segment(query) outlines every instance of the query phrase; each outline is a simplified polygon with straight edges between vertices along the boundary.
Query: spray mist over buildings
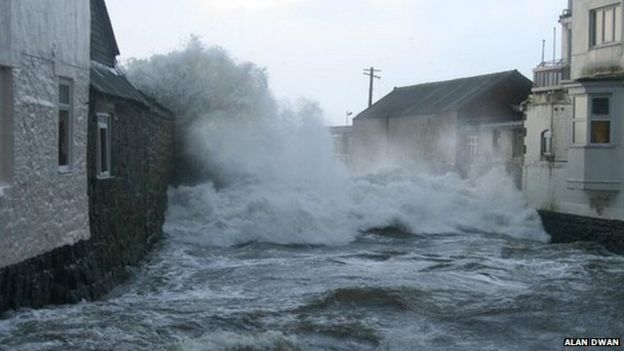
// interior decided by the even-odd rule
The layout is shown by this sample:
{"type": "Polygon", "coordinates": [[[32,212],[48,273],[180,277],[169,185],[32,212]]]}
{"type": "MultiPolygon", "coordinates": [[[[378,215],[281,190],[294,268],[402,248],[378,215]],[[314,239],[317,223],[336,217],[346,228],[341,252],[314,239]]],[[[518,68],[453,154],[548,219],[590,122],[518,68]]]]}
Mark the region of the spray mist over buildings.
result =
{"type": "Polygon", "coordinates": [[[439,177],[426,172],[414,173],[395,168],[364,176],[352,177],[344,166],[333,158],[331,140],[318,103],[303,99],[296,102],[277,102],[267,84],[267,72],[253,64],[237,62],[219,47],[205,48],[197,38],[192,38],[184,49],[144,60],[132,60],[127,64],[128,76],[136,85],[174,111],[178,117],[178,185],[170,190],[170,200],[165,230],[174,239],[209,245],[234,245],[249,242],[266,242],[282,244],[310,244],[333,245],[350,243],[361,233],[374,228],[394,227],[410,233],[429,234],[481,231],[539,240],[548,240],[534,211],[526,207],[521,195],[502,171],[496,170],[476,179],[463,179],[451,173],[439,177]]]}

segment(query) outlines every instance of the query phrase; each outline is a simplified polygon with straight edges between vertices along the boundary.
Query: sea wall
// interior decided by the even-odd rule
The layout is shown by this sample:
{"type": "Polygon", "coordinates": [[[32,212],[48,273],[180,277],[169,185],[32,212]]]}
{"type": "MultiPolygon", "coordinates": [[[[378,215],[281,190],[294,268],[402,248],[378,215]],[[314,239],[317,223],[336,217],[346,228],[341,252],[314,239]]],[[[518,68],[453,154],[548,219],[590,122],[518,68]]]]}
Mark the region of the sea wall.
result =
{"type": "MultiPolygon", "coordinates": [[[[167,205],[167,190],[172,173],[173,137],[173,119],[169,115],[118,99],[113,99],[99,94],[92,90],[89,117],[89,132],[87,154],[89,217],[91,238],[72,245],[67,245],[11,266],[0,268],[0,311],[24,307],[40,307],[50,304],[74,303],[85,299],[90,300],[98,298],[130,276],[129,267],[138,263],[149,253],[152,246],[162,235],[162,226],[167,205]],[[95,173],[97,112],[105,112],[107,108],[113,113],[112,132],[112,178],[98,179],[95,173]]],[[[45,237],[46,230],[37,233],[45,237]]]]}
{"type": "Polygon", "coordinates": [[[547,211],[539,211],[545,230],[551,235],[553,243],[566,243],[580,241],[586,241],[597,242],[603,245],[609,250],[617,253],[624,254],[624,221],[609,220],[579,216],[547,211]]]}

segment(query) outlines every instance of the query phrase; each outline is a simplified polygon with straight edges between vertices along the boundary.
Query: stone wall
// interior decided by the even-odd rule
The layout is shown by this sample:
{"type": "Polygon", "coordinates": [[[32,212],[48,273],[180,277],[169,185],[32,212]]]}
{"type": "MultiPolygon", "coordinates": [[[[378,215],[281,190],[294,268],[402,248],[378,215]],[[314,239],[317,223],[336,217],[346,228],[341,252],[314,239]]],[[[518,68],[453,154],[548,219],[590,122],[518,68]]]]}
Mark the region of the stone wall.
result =
{"type": "Polygon", "coordinates": [[[14,265],[0,269],[0,311],[22,307],[40,307],[50,304],[72,303],[99,298],[130,275],[127,267],[139,263],[162,234],[162,226],[167,203],[166,193],[172,170],[173,134],[173,119],[165,114],[149,110],[141,106],[103,96],[92,90],[89,118],[88,165],[88,185],[91,238],[76,244],[62,247],[14,265]],[[111,130],[112,136],[112,179],[98,179],[95,175],[96,121],[95,112],[106,112],[107,107],[114,113],[111,130]]]}
{"type": "Polygon", "coordinates": [[[617,253],[624,254],[624,222],[615,220],[609,220],[579,216],[547,211],[538,211],[541,217],[545,229],[552,237],[552,243],[566,243],[580,241],[586,241],[597,242],[603,245],[609,250],[617,253]]]}
{"type": "Polygon", "coordinates": [[[54,249],[89,238],[88,209],[86,169],[86,159],[89,68],[70,67],[60,72],[58,61],[22,54],[19,67],[7,69],[12,84],[12,125],[13,175],[0,192],[0,267],[11,265],[54,249]],[[73,112],[71,166],[68,171],[60,171],[58,164],[58,91],[59,77],[70,78],[73,84],[73,112]]]}

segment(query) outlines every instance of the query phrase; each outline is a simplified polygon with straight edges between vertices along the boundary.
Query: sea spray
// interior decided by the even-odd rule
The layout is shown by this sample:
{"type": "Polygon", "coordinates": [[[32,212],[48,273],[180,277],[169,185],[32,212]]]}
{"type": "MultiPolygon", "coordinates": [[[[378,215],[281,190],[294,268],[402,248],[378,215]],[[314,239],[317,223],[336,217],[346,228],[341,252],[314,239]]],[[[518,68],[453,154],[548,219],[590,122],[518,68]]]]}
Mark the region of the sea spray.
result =
{"type": "Polygon", "coordinates": [[[251,242],[263,242],[283,244],[339,245],[351,242],[361,233],[374,228],[393,227],[409,233],[427,234],[469,232],[485,232],[543,241],[548,241],[536,212],[527,207],[521,195],[503,170],[495,169],[475,178],[463,179],[453,173],[433,175],[428,172],[408,172],[398,168],[384,169],[374,174],[356,177],[350,176],[343,165],[333,159],[330,138],[322,120],[322,111],[317,103],[305,99],[294,103],[277,103],[268,90],[266,73],[252,64],[235,62],[221,49],[205,49],[195,38],[184,50],[129,64],[129,75],[139,87],[161,99],[180,116],[179,131],[184,139],[184,156],[188,162],[205,171],[193,182],[170,189],[169,194],[170,201],[164,229],[173,239],[208,245],[230,246],[251,242]]]}

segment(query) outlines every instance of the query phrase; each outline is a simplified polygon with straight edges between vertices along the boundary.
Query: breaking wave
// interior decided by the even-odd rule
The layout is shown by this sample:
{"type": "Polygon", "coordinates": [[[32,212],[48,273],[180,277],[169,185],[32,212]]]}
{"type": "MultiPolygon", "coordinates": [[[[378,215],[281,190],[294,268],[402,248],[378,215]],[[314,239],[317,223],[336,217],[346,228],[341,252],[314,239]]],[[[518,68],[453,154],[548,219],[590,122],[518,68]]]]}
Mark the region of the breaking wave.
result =
{"type": "Polygon", "coordinates": [[[548,241],[550,237],[543,231],[538,214],[525,205],[521,194],[502,170],[493,170],[480,178],[464,180],[452,173],[443,176],[409,175],[399,169],[380,174],[345,179],[334,184],[328,183],[247,183],[218,190],[210,183],[194,186],[171,189],[165,231],[179,240],[201,244],[230,246],[253,242],[286,244],[339,245],[354,241],[360,233],[377,228],[394,228],[413,234],[462,233],[480,232],[502,234],[521,239],[548,241]]]}
{"type": "Polygon", "coordinates": [[[129,63],[129,76],[135,84],[173,109],[177,116],[179,146],[189,168],[178,167],[177,174],[197,172],[202,178],[170,190],[165,229],[173,238],[199,244],[228,246],[254,242],[286,244],[339,245],[354,241],[360,233],[371,229],[389,227],[416,234],[487,232],[537,240],[548,240],[536,213],[528,208],[504,171],[495,170],[475,179],[462,179],[455,174],[435,175],[392,169],[362,177],[351,177],[343,166],[334,160],[330,136],[323,122],[323,114],[319,104],[308,100],[301,100],[294,104],[277,102],[270,92],[265,71],[250,63],[238,63],[219,48],[204,48],[198,38],[192,38],[186,49],[129,63]]]}

